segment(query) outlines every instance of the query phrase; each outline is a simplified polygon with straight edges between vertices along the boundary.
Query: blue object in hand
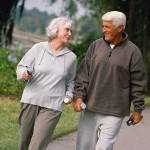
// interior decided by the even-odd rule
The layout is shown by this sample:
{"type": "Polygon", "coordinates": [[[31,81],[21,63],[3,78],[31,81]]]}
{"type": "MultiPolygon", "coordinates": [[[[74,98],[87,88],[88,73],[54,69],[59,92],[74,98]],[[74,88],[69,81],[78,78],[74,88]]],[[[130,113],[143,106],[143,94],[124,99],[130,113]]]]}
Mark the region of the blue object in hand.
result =
{"type": "Polygon", "coordinates": [[[134,118],[129,118],[129,119],[126,123],[128,126],[133,125],[134,120],[132,119],[134,118]]]}
{"type": "Polygon", "coordinates": [[[31,67],[27,67],[27,73],[30,75],[34,74],[33,73],[33,68],[31,67]]]}
{"type": "Polygon", "coordinates": [[[80,106],[83,111],[86,107],[86,104],[84,103],[83,102],[80,106]]]}

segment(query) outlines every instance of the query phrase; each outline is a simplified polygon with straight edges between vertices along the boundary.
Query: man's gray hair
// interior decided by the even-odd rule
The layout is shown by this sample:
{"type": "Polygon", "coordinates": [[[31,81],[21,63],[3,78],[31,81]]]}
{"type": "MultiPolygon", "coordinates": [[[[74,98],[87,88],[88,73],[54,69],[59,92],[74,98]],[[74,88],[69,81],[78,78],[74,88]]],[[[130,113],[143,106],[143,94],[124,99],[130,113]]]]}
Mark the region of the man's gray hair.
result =
{"type": "Polygon", "coordinates": [[[120,25],[123,25],[124,29],[126,25],[126,15],[124,13],[117,11],[111,11],[106,13],[102,16],[102,20],[105,21],[112,21],[116,28],[117,27],[120,25]]]}
{"type": "Polygon", "coordinates": [[[70,23],[71,29],[73,24],[72,20],[67,17],[59,17],[57,18],[56,18],[51,21],[50,22],[46,29],[46,34],[48,37],[51,42],[55,37],[56,35],[56,33],[61,26],[62,28],[65,23],[70,23]]]}

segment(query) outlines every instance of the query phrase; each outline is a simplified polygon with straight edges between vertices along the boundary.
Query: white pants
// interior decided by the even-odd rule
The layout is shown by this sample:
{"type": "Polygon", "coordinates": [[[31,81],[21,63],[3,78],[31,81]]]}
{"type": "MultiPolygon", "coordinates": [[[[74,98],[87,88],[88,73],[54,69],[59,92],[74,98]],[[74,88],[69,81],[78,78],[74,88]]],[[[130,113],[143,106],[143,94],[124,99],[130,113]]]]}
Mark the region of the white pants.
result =
{"type": "Polygon", "coordinates": [[[118,136],[119,130],[120,132],[121,125],[123,121],[124,117],[118,117],[100,114],[101,113],[97,113],[87,110],[81,112],[80,118],[77,135],[77,142],[76,149],[79,150],[111,150],[113,149],[113,145],[116,140],[118,136]]]}

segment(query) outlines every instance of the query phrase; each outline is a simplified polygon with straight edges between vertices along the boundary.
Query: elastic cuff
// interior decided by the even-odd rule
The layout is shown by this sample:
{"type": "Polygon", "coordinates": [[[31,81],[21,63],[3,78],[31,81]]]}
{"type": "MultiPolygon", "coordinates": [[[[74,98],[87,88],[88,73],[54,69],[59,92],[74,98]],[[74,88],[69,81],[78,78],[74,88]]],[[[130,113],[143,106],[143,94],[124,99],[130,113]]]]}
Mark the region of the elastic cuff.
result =
{"type": "Polygon", "coordinates": [[[66,94],[67,95],[71,97],[72,99],[73,97],[73,93],[72,93],[69,91],[67,91],[66,94]]]}

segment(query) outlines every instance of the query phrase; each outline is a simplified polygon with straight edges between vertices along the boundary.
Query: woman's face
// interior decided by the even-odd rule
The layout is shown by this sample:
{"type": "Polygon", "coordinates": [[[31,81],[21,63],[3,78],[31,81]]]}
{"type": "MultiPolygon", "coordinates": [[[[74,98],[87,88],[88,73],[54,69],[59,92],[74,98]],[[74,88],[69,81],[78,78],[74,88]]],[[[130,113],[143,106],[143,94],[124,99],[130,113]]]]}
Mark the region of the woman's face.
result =
{"type": "Polygon", "coordinates": [[[63,43],[63,44],[67,44],[69,41],[71,37],[72,32],[72,28],[70,23],[66,22],[64,25],[59,28],[56,35],[56,39],[63,43]]]}

